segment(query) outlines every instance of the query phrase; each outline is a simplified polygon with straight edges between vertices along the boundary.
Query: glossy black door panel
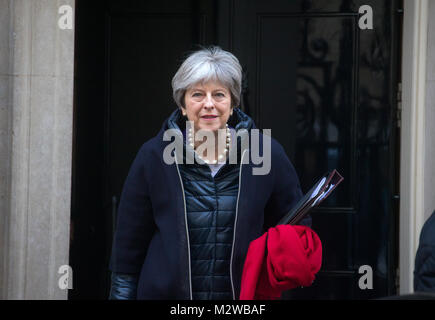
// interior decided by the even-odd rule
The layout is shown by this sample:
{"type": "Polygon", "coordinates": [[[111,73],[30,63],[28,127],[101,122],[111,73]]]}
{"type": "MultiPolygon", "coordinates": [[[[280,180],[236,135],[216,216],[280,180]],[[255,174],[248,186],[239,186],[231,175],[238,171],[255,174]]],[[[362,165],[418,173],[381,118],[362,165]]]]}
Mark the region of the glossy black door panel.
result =
{"type": "Polygon", "coordinates": [[[353,243],[353,237],[355,232],[353,223],[354,215],[348,213],[325,212],[321,213],[313,214],[313,222],[312,227],[321,238],[323,250],[322,271],[331,270],[350,270],[353,268],[355,259],[351,244],[353,243]]]}
{"type": "Polygon", "coordinates": [[[110,73],[108,94],[109,102],[107,118],[108,137],[107,135],[108,170],[110,177],[110,194],[119,196],[132,159],[142,144],[160,130],[162,122],[174,109],[170,80],[177,69],[182,53],[191,49],[189,44],[193,42],[192,35],[192,17],[187,14],[155,14],[147,13],[134,15],[122,12],[109,12],[107,16],[108,40],[108,50],[110,57],[107,62],[107,67],[110,73]],[[164,47],[168,42],[172,43],[170,50],[164,47]]]}
{"type": "Polygon", "coordinates": [[[394,120],[399,48],[400,1],[242,1],[228,1],[228,6],[234,17],[233,33],[229,45],[242,61],[247,81],[243,106],[263,129],[272,129],[272,136],[282,143],[298,172],[304,192],[308,191],[317,179],[327,171],[335,168],[346,178],[330,198],[312,213],[314,230],[319,234],[324,246],[323,262],[319,280],[313,287],[286,293],[286,297],[296,298],[308,295],[317,298],[372,298],[394,293],[397,261],[396,223],[398,212],[393,199],[396,190],[397,178],[394,169],[397,165],[396,148],[397,131],[394,120]],[[359,29],[359,7],[368,4],[373,11],[373,29],[359,29]],[[359,287],[359,267],[369,265],[373,271],[373,289],[363,290],[359,287]]]}

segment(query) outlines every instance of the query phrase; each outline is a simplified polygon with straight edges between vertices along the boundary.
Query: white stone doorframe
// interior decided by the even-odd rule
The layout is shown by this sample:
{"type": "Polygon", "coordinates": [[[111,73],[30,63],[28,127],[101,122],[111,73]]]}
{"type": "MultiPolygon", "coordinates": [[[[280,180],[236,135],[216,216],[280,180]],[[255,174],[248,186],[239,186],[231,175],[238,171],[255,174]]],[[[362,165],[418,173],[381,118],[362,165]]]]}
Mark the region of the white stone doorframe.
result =
{"type": "Polygon", "coordinates": [[[428,14],[430,5],[428,0],[404,0],[402,79],[402,112],[401,147],[400,192],[401,196],[400,207],[400,243],[399,258],[400,294],[413,293],[413,276],[415,257],[418,246],[420,232],[424,222],[428,216],[428,210],[425,206],[430,200],[425,189],[435,187],[435,181],[429,181],[427,174],[430,170],[430,163],[425,160],[427,152],[433,152],[434,147],[430,147],[435,138],[426,131],[426,118],[429,107],[430,99],[426,100],[426,86],[427,82],[426,71],[428,62],[427,57],[428,27],[429,23],[428,14]]]}
{"type": "Polygon", "coordinates": [[[0,275],[0,299],[67,299],[67,290],[60,288],[59,281],[62,275],[57,272],[62,265],[68,265],[69,245],[73,120],[74,48],[74,0],[0,0],[0,275]],[[65,5],[72,9],[72,29],[68,29],[68,23],[59,25],[59,21],[67,12],[58,10],[65,5]]]}

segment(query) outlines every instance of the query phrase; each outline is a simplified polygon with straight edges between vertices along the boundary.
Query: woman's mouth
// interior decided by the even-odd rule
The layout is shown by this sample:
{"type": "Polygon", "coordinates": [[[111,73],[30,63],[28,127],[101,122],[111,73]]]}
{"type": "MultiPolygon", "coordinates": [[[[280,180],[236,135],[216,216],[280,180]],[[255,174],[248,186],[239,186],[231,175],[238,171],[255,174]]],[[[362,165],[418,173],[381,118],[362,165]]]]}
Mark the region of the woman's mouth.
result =
{"type": "Polygon", "coordinates": [[[205,115],[200,117],[202,118],[202,119],[210,121],[211,120],[213,120],[217,118],[219,116],[213,115],[205,115]]]}

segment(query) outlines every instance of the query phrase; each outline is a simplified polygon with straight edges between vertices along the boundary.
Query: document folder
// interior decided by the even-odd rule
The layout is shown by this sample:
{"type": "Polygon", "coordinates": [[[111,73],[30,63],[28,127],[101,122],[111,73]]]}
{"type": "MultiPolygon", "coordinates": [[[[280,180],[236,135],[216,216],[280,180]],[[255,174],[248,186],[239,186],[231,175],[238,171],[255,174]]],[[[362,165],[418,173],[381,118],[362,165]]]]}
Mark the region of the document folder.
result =
{"type": "Polygon", "coordinates": [[[312,208],[317,206],[332,193],[333,190],[342,182],[343,178],[338,172],[335,168],[333,171],[327,173],[320,178],[316,183],[300,200],[277,224],[287,224],[294,225],[298,223],[312,208]]]}

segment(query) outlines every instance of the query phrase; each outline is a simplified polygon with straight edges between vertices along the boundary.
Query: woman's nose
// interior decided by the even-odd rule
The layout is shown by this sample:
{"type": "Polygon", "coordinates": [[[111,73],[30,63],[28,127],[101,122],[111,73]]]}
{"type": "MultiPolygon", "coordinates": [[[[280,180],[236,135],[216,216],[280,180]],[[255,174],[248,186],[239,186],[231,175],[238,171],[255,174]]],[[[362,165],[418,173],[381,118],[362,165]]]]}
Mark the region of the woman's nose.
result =
{"type": "Polygon", "coordinates": [[[215,107],[214,106],[214,102],[211,95],[209,94],[207,94],[206,97],[204,104],[204,107],[209,108],[215,107]]]}

